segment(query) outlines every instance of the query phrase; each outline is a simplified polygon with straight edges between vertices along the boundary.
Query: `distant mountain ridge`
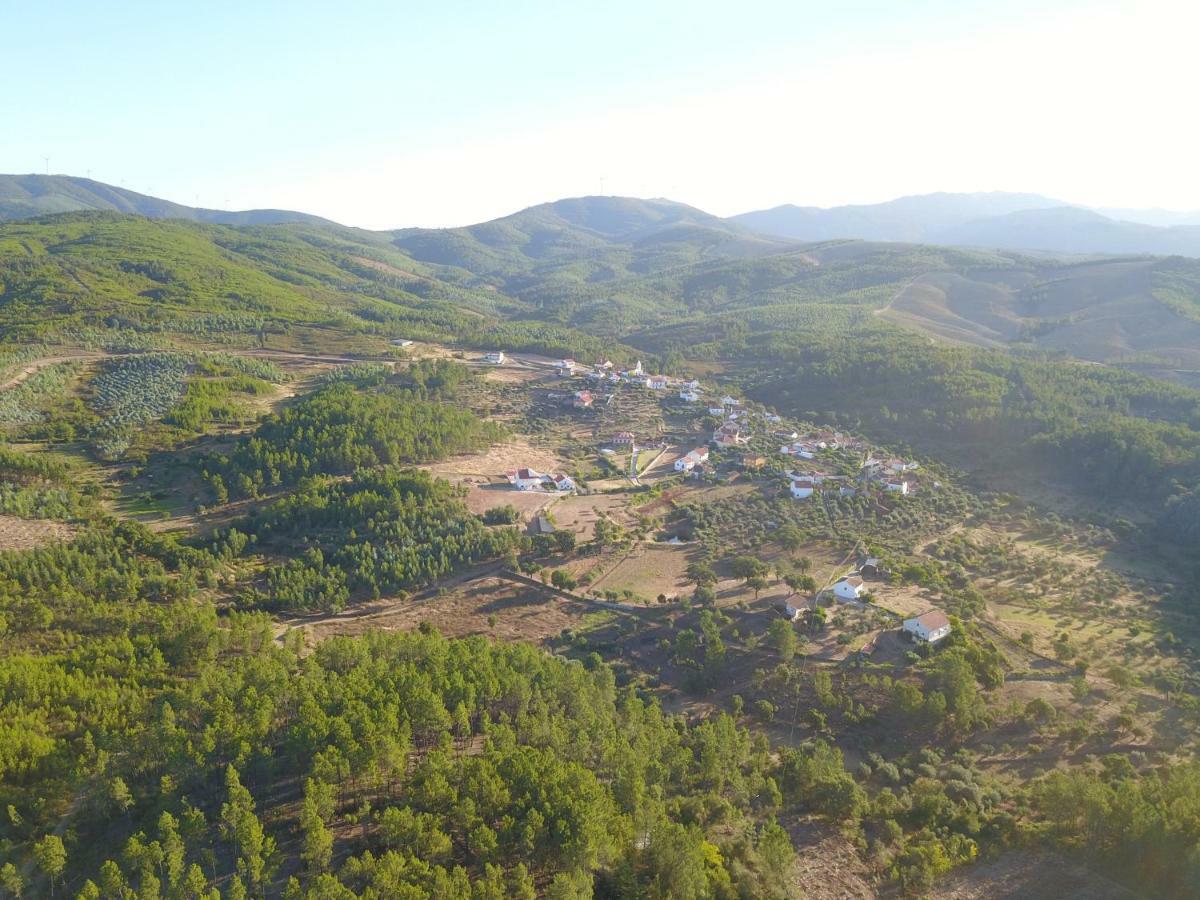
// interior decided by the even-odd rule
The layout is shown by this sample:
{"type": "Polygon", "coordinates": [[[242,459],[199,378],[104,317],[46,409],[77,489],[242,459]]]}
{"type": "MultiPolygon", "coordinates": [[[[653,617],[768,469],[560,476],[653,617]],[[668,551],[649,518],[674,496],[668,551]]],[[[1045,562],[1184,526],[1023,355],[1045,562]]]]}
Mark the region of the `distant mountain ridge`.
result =
{"type": "Polygon", "coordinates": [[[267,209],[228,211],[191,207],[81,177],[62,175],[0,175],[0,221],[9,221],[59,213],[91,210],[120,212],[159,219],[182,219],[222,225],[259,225],[297,223],[334,225],[332,221],[313,215],[296,211],[267,209]]]}
{"type": "Polygon", "coordinates": [[[531,207],[499,219],[465,227],[441,229],[408,228],[392,232],[394,245],[421,262],[466,270],[520,294],[533,275],[558,285],[606,282],[714,258],[754,258],[795,248],[794,242],[759,234],[741,225],[670,200],[594,196],[566,199],[531,207]]]}
{"type": "Polygon", "coordinates": [[[880,204],[836,207],[825,209],[787,205],[738,215],[730,219],[761,233],[806,242],[836,239],[854,239],[970,246],[1061,254],[1132,254],[1200,256],[1200,214],[1149,210],[1116,210],[1109,213],[1124,214],[1135,220],[1123,219],[1035,194],[994,192],[969,194],[939,193],[900,198],[880,204]]]}
{"type": "Polygon", "coordinates": [[[803,207],[787,204],[772,208],[735,215],[730,220],[762,233],[808,242],[836,239],[854,239],[925,243],[930,232],[975,220],[1029,209],[1062,206],[1063,202],[1034,194],[992,192],[967,194],[939,193],[904,197],[878,204],[841,206],[829,208],[803,207]]]}

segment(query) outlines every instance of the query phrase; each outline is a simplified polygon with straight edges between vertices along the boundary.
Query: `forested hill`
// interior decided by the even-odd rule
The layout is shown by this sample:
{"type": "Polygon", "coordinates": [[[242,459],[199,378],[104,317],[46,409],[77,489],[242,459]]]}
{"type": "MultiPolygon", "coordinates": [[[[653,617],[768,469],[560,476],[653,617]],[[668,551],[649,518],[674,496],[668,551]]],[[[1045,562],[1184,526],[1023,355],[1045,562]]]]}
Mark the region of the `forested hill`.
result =
{"type": "Polygon", "coordinates": [[[315,224],[334,224],[320,217],[296,211],[269,209],[230,211],[191,207],[92,180],[76,176],[27,174],[23,175],[0,175],[0,221],[27,218],[56,213],[86,210],[110,211],[135,214],[155,218],[184,219],[217,224],[240,225],[274,224],[296,222],[315,224]]]}
{"type": "Polygon", "coordinates": [[[134,348],[179,341],[241,345],[254,343],[319,351],[380,349],[389,338],[424,339],[536,349],[551,353],[623,353],[612,344],[539,323],[509,324],[526,313],[530,307],[503,294],[479,289],[433,272],[430,267],[399,252],[384,236],[340,227],[304,224],[232,227],[176,220],[164,221],[109,212],[76,212],[0,224],[0,328],[10,342],[58,341],[134,348]]]}
{"type": "Polygon", "coordinates": [[[676,202],[616,197],[582,197],[535,206],[500,219],[463,228],[443,229],[406,229],[394,233],[395,245],[420,261],[458,268],[486,277],[518,293],[538,281],[548,279],[560,282],[601,282],[653,272],[705,259],[757,257],[789,249],[789,242],[755,234],[744,227],[676,202]]]}

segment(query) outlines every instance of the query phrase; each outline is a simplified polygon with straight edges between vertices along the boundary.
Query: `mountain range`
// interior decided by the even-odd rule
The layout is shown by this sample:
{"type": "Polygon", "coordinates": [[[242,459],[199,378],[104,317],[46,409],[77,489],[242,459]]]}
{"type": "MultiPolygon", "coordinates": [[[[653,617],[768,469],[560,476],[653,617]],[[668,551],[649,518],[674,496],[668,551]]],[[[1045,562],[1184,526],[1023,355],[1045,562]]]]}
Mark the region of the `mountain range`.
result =
{"type": "Polygon", "coordinates": [[[1067,206],[1018,207],[1049,200],[1031,195],[934,195],[850,210],[801,211],[820,240],[766,235],[770,222],[745,216],[727,220],[670,200],[588,196],[542,204],[493,221],[461,228],[363,232],[299,213],[265,210],[234,213],[192,209],[82,179],[0,176],[5,215],[36,211],[38,217],[75,202],[87,210],[0,224],[0,326],[36,337],[50,330],[114,327],[208,329],[341,323],[341,328],[443,338],[517,321],[583,333],[650,352],[688,354],[742,332],[795,334],[818,327],[825,336],[895,325],[959,344],[1042,350],[1200,384],[1200,260],[1153,254],[1166,235],[1184,236],[1190,229],[1115,222],[1095,212],[1067,206]],[[836,238],[833,221],[856,222],[860,232],[941,240],[941,244],[836,238]],[[1061,255],[1004,248],[1029,243],[1059,246],[1061,255]]]}
{"type": "Polygon", "coordinates": [[[1140,254],[1200,256],[1200,214],[1149,210],[1091,210],[1034,194],[994,192],[990,193],[938,193],[908,197],[877,204],[821,208],[787,205],[736,215],[731,220],[763,234],[804,242],[834,239],[858,239],[997,248],[1056,254],[1140,254]]]}
{"type": "Polygon", "coordinates": [[[225,225],[254,225],[298,222],[334,224],[318,216],[292,211],[268,209],[241,211],[225,211],[192,207],[153,197],[86,178],[62,175],[0,175],[0,221],[13,220],[81,210],[111,211],[162,219],[183,219],[225,225]]]}

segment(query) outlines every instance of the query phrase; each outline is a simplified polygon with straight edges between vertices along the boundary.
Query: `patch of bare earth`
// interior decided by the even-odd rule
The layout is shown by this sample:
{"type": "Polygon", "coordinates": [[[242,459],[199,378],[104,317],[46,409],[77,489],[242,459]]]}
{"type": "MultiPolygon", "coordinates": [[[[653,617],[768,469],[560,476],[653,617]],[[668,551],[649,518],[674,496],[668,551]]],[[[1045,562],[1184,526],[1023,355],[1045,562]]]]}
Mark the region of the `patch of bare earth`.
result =
{"type": "Polygon", "coordinates": [[[815,900],[830,900],[846,898],[873,898],[878,895],[868,880],[869,873],[848,839],[840,833],[826,825],[812,821],[805,820],[792,824],[789,828],[797,854],[790,886],[794,896],[815,900]]]}
{"type": "Polygon", "coordinates": [[[25,550],[45,546],[52,543],[66,541],[74,536],[75,528],[67,523],[52,520],[28,519],[0,514],[0,550],[25,550]]]}
{"type": "Polygon", "coordinates": [[[481,634],[509,641],[544,642],[561,634],[563,630],[577,625],[582,617],[593,610],[587,604],[554,598],[536,589],[496,578],[483,578],[462,585],[442,595],[423,599],[385,598],[341,615],[333,615],[314,620],[296,620],[288,624],[305,632],[307,643],[312,644],[336,635],[360,635],[371,629],[410,631],[426,621],[450,638],[481,634]]]}
{"type": "Polygon", "coordinates": [[[1137,896],[1129,890],[1080,864],[1054,853],[1042,851],[1010,851],[992,861],[956,870],[935,887],[928,896],[937,900],[994,900],[998,898],[1021,898],[1025,900],[1050,900],[1124,900],[1137,896]]]}
{"type": "Polygon", "coordinates": [[[526,467],[545,473],[560,471],[561,462],[557,456],[548,450],[536,447],[522,437],[517,437],[481,453],[460,455],[425,467],[432,475],[466,486],[468,490],[466,502],[471,512],[478,514],[497,506],[514,505],[526,519],[535,514],[556,498],[558,494],[540,491],[518,491],[505,480],[505,472],[526,467]]]}
{"type": "Polygon", "coordinates": [[[628,519],[625,513],[628,502],[628,496],[623,494],[592,494],[590,495],[568,495],[554,501],[549,510],[557,527],[574,532],[580,542],[591,540],[594,536],[596,522],[602,514],[624,521],[628,519]]]}

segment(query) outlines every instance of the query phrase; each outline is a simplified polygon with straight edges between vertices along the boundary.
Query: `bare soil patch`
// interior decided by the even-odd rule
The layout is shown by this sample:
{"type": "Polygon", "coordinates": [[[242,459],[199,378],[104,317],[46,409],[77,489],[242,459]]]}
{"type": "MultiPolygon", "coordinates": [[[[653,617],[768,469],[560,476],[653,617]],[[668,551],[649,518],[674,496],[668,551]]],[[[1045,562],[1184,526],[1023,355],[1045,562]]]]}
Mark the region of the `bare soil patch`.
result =
{"type": "Polygon", "coordinates": [[[0,515],[0,550],[27,550],[71,539],[77,531],[72,525],[60,521],[37,519],[28,519],[6,515],[0,515]]]}
{"type": "Polygon", "coordinates": [[[577,626],[582,618],[593,610],[587,604],[561,599],[551,599],[541,591],[496,578],[485,578],[465,584],[442,595],[422,600],[385,599],[371,605],[367,615],[333,616],[314,622],[296,622],[294,626],[304,629],[307,643],[312,644],[336,635],[359,635],[373,629],[409,631],[415,629],[423,622],[428,622],[448,637],[455,638],[478,634],[488,635],[502,640],[544,643],[559,636],[564,629],[577,626]],[[489,617],[494,617],[495,625],[489,624],[489,617]]]}
{"type": "Polygon", "coordinates": [[[1080,864],[1053,853],[1041,851],[1011,851],[992,861],[956,870],[932,889],[929,896],[938,900],[995,900],[999,898],[1021,898],[1027,900],[1042,898],[1058,898],[1062,900],[1126,900],[1136,895],[1131,891],[1080,864]]]}
{"type": "Polygon", "coordinates": [[[802,821],[789,826],[797,854],[790,885],[798,896],[815,900],[843,900],[847,898],[873,898],[878,896],[869,881],[869,873],[849,840],[835,829],[815,821],[802,821]]]}
{"type": "Polygon", "coordinates": [[[685,574],[687,566],[698,558],[699,547],[686,545],[642,544],[590,586],[594,589],[624,591],[628,590],[643,597],[654,598],[664,594],[669,597],[675,597],[691,593],[691,588],[685,574]]]}
{"type": "Polygon", "coordinates": [[[591,540],[594,536],[596,522],[602,514],[624,521],[628,497],[623,494],[593,494],[591,495],[567,495],[553,501],[549,509],[557,527],[574,532],[580,542],[591,540]]]}
{"type": "Polygon", "coordinates": [[[548,474],[560,470],[561,462],[557,456],[547,449],[536,447],[524,438],[519,437],[480,453],[461,455],[423,467],[434,475],[468,487],[467,506],[474,513],[479,514],[493,507],[512,504],[526,519],[535,514],[560,495],[554,493],[537,491],[518,491],[504,480],[505,472],[526,466],[548,474]]]}

